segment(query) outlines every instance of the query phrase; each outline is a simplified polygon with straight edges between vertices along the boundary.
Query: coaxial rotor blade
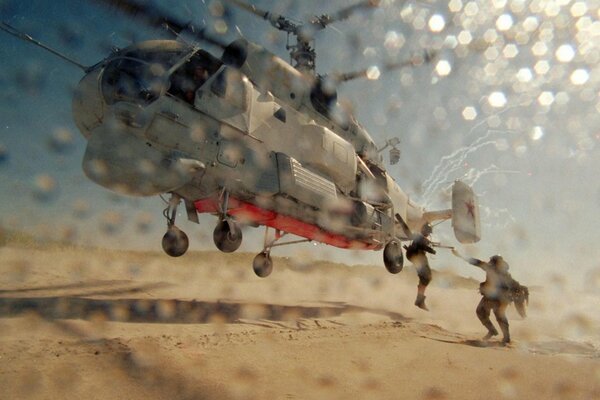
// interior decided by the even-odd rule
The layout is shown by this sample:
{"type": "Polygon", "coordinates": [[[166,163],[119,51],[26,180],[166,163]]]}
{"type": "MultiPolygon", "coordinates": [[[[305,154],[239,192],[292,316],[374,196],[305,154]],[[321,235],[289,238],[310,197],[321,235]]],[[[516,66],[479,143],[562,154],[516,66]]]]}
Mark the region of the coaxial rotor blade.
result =
{"type": "Polygon", "coordinates": [[[183,21],[173,16],[168,15],[162,11],[148,3],[142,3],[136,0],[92,0],[92,1],[113,7],[117,9],[124,14],[143,21],[146,25],[157,28],[162,28],[166,27],[174,32],[178,34],[184,31],[191,36],[198,40],[206,42],[224,49],[228,43],[216,37],[205,32],[205,29],[183,21]]]}
{"type": "Polygon", "coordinates": [[[282,31],[289,32],[297,35],[300,25],[293,22],[289,19],[281,15],[269,12],[261,9],[253,5],[249,4],[244,1],[240,0],[225,0],[226,2],[236,6],[246,11],[256,15],[270,22],[272,26],[282,31]]]}
{"type": "Polygon", "coordinates": [[[369,9],[376,8],[380,6],[381,0],[365,0],[358,3],[342,9],[338,11],[332,15],[325,14],[320,16],[316,16],[311,19],[310,23],[313,27],[313,29],[318,30],[324,29],[328,25],[334,22],[341,21],[349,18],[356,11],[369,9]]]}
{"type": "MultiPolygon", "coordinates": [[[[424,53],[415,55],[409,59],[398,62],[388,63],[379,68],[378,69],[380,73],[387,72],[405,67],[418,66],[430,63],[437,58],[437,53],[431,52],[424,52],[424,53]]],[[[345,73],[340,73],[332,74],[333,79],[339,83],[361,78],[368,78],[373,70],[373,66],[359,71],[345,73]]]]}
{"type": "Polygon", "coordinates": [[[271,13],[267,11],[262,10],[255,6],[239,0],[226,0],[226,2],[230,3],[246,11],[254,14],[264,19],[268,19],[268,18],[271,13]]]}

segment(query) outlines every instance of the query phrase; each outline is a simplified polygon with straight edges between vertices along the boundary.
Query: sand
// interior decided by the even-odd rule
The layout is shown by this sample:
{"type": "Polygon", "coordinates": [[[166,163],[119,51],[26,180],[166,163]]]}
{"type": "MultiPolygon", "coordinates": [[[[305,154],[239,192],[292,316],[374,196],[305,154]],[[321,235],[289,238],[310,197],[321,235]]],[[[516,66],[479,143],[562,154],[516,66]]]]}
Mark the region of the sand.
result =
{"type": "Polygon", "coordinates": [[[417,277],[409,264],[400,275],[389,275],[384,269],[371,266],[349,266],[324,262],[298,264],[297,260],[276,257],[274,274],[264,280],[253,275],[251,268],[252,254],[190,253],[176,260],[159,253],[128,252],[58,246],[8,245],[0,248],[0,397],[10,399],[344,399],[600,399],[600,353],[593,339],[599,326],[581,314],[568,314],[568,319],[552,309],[551,293],[534,287],[528,319],[520,319],[512,307],[509,312],[513,342],[510,346],[477,340],[486,332],[475,317],[478,282],[444,273],[434,273],[434,282],[428,291],[429,313],[413,306],[417,277]],[[575,336],[565,325],[574,318],[584,318],[575,336]]]}

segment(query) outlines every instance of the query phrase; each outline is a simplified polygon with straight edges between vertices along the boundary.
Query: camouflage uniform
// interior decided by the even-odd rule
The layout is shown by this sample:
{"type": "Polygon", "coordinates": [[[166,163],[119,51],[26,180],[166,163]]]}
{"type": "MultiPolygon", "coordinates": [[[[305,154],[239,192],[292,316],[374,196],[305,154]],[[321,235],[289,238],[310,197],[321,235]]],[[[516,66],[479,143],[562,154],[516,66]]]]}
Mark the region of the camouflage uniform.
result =
{"type": "Polygon", "coordinates": [[[486,280],[480,284],[480,291],[483,297],[477,307],[476,312],[478,317],[484,326],[488,329],[488,333],[484,338],[486,340],[493,336],[497,336],[498,332],[490,320],[490,314],[492,310],[503,334],[503,343],[510,343],[509,323],[506,314],[506,309],[511,302],[521,295],[528,295],[528,291],[526,287],[520,285],[508,272],[508,264],[499,256],[493,256],[486,262],[473,258],[466,260],[471,264],[483,269],[486,273],[486,280]]]}

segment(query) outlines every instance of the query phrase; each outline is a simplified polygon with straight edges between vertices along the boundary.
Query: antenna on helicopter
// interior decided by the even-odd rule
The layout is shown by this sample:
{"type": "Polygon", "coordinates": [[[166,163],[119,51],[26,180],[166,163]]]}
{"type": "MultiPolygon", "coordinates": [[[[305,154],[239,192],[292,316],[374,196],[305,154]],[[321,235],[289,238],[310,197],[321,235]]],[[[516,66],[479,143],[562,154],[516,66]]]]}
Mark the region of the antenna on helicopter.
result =
{"type": "Polygon", "coordinates": [[[84,66],[84,65],[57,51],[48,46],[33,38],[29,35],[18,30],[5,22],[0,22],[0,29],[6,32],[11,35],[16,37],[20,39],[31,43],[53,54],[67,62],[79,68],[84,72],[88,71],[90,67],[84,66]]]}
{"type": "Polygon", "coordinates": [[[314,36],[317,32],[326,28],[329,24],[349,18],[357,10],[376,8],[380,6],[380,0],[366,0],[342,9],[332,15],[324,14],[320,16],[315,16],[305,23],[299,22],[294,22],[290,19],[278,14],[263,10],[240,0],[224,0],[244,10],[254,14],[270,22],[272,26],[279,30],[286,32],[288,36],[286,47],[290,52],[290,56],[291,62],[296,69],[314,75],[316,67],[316,54],[314,46],[314,36]],[[290,36],[295,37],[295,43],[290,44],[290,36]]]}
{"type": "Polygon", "coordinates": [[[163,27],[170,32],[179,40],[187,46],[190,47],[195,47],[194,44],[193,44],[187,40],[178,32],[172,28],[171,27],[171,26],[164,22],[163,27]]]}

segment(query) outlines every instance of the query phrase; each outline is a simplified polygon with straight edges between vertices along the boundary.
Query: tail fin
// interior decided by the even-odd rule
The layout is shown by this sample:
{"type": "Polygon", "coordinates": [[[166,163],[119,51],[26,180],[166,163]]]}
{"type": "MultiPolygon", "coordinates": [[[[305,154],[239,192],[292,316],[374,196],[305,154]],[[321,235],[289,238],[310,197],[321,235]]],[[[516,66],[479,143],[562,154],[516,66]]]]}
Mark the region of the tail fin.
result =
{"type": "Polygon", "coordinates": [[[452,224],[455,236],[460,243],[466,244],[475,243],[479,241],[481,237],[480,226],[479,210],[477,198],[471,188],[463,182],[456,180],[452,189],[452,224]]]}

